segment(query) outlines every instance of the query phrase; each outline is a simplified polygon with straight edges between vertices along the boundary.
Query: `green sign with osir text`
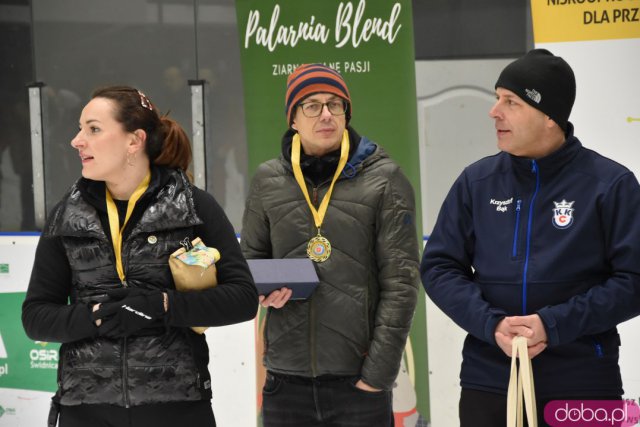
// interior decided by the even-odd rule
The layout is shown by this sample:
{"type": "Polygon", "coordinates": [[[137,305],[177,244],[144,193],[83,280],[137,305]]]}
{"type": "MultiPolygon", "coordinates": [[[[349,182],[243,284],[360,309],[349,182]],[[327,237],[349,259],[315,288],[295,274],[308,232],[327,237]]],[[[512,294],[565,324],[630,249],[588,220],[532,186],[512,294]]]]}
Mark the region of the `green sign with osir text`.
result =
{"type": "Polygon", "coordinates": [[[0,388],[10,388],[56,392],[56,375],[59,357],[59,344],[29,340],[21,326],[21,308],[25,293],[18,293],[0,293],[0,388]]]}

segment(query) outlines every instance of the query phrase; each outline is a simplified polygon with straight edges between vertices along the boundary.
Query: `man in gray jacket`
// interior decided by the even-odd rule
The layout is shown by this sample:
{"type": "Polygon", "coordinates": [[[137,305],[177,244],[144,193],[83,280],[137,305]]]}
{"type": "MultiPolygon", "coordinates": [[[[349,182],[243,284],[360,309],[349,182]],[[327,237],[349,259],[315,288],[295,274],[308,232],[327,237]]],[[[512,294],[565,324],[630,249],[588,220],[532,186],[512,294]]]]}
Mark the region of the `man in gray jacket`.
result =
{"type": "Polygon", "coordinates": [[[243,220],[241,247],[246,258],[312,258],[321,282],[309,299],[289,301],[292,291],[284,287],[260,298],[261,304],[268,307],[264,339],[267,376],[263,390],[263,426],[393,426],[391,392],[412,320],[418,292],[418,250],[413,189],[400,169],[377,144],[359,135],[348,125],[351,115],[351,100],[346,84],[339,73],[321,64],[304,64],[295,70],[287,80],[286,109],[289,128],[283,136],[281,156],[261,164],[253,178],[243,220]]]}

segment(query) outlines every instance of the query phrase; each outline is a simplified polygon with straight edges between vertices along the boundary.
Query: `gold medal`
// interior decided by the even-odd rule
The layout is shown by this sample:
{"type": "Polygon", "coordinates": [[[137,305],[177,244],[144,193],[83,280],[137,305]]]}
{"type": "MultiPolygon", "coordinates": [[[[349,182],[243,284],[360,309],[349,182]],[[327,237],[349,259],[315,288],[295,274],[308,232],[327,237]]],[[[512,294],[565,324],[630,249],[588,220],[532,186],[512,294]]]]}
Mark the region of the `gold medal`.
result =
{"type": "Polygon", "coordinates": [[[307,254],[309,258],[313,261],[318,263],[326,261],[330,257],[331,253],[331,245],[329,241],[324,237],[319,234],[309,241],[307,248],[307,254]]]}

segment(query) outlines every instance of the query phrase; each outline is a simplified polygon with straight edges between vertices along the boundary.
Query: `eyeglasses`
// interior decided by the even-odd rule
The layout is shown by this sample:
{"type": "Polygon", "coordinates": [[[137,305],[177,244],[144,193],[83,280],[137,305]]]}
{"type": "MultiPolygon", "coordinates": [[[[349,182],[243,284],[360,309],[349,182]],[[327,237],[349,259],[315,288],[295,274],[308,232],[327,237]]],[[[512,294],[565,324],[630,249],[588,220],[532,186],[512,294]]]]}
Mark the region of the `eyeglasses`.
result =
{"type": "Polygon", "coordinates": [[[317,117],[321,115],[325,105],[331,114],[335,116],[344,115],[347,109],[347,103],[342,100],[332,100],[325,103],[313,101],[312,102],[300,103],[299,105],[302,110],[303,114],[308,118],[313,118],[317,117]]]}

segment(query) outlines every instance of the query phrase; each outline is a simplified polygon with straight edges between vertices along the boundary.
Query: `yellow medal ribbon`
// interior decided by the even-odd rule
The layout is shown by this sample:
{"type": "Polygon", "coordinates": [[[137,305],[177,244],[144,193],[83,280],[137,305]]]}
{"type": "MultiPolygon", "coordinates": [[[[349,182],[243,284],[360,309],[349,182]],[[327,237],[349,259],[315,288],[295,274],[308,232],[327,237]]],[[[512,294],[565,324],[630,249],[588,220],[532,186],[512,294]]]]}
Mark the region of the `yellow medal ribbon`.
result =
{"type": "Polygon", "coordinates": [[[115,256],[116,263],[116,267],[120,280],[124,283],[125,277],[121,256],[122,246],[122,233],[132,213],[137,202],[147,189],[150,182],[151,174],[150,170],[133,193],[128,201],[126,215],[122,227],[119,227],[119,216],[117,207],[107,187],[105,185],[106,195],[106,201],[109,224],[115,256]]]}
{"type": "Polygon", "coordinates": [[[318,231],[318,235],[310,240],[307,252],[310,258],[317,262],[323,262],[330,256],[330,245],[327,239],[323,238],[320,234],[321,226],[329,204],[334,185],[347,162],[349,150],[349,139],[347,130],[344,130],[341,146],[341,153],[337,168],[329,188],[322,200],[319,209],[316,209],[311,201],[304,179],[300,165],[300,158],[301,144],[300,137],[297,133],[293,136],[292,145],[291,161],[295,178],[304,196],[313,215],[315,225],[318,231]],[[312,252],[316,252],[315,256],[312,252]]]}

